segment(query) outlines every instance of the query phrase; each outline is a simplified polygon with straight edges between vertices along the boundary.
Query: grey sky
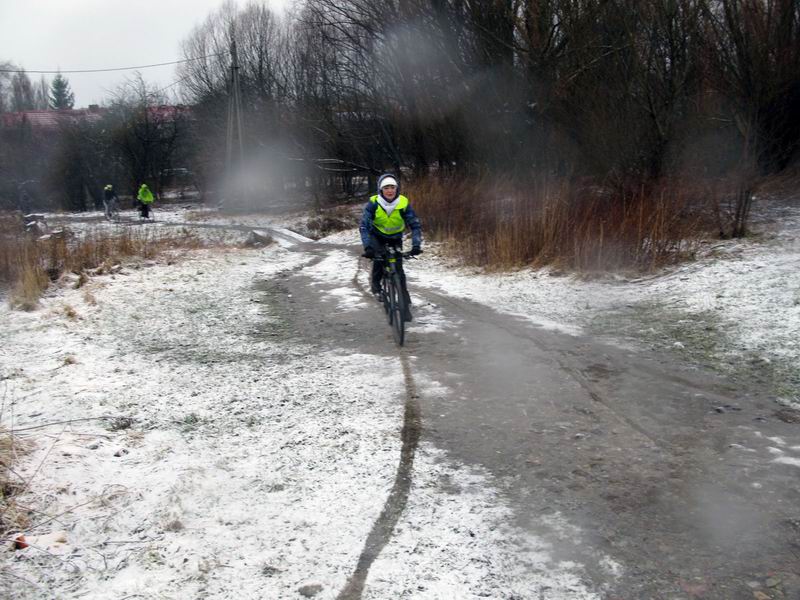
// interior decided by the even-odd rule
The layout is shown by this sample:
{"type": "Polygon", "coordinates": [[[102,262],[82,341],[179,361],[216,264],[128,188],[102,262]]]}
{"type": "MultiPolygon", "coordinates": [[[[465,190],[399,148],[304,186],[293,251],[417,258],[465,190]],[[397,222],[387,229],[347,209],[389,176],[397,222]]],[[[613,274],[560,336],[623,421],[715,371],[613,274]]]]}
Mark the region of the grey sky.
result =
{"type": "MultiPolygon", "coordinates": [[[[10,61],[29,70],[86,69],[121,67],[166,62],[179,59],[179,45],[182,39],[213,10],[223,5],[223,0],[0,0],[0,61],[10,61]]],[[[76,107],[102,102],[131,72],[87,74],[66,74],[76,97],[76,107]]],[[[175,65],[141,70],[146,81],[166,87],[175,80],[175,65]]],[[[287,4],[286,0],[266,0],[266,4],[278,8],[287,4]]],[[[39,75],[31,74],[31,78],[38,80],[39,75]]],[[[244,0],[238,0],[235,4],[245,4],[244,0]]]]}

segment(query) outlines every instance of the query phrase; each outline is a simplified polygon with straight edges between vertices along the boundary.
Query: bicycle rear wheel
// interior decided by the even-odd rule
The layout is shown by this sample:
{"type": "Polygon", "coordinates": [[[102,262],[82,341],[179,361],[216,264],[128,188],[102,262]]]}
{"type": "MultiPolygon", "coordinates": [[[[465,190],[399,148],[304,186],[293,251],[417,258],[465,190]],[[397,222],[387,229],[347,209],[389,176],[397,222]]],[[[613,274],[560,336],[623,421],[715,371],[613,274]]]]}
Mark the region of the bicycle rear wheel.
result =
{"type": "Polygon", "coordinates": [[[405,300],[403,296],[399,274],[393,273],[390,287],[392,300],[391,318],[390,322],[392,326],[394,339],[401,347],[404,343],[405,323],[404,314],[405,316],[405,300]]]}

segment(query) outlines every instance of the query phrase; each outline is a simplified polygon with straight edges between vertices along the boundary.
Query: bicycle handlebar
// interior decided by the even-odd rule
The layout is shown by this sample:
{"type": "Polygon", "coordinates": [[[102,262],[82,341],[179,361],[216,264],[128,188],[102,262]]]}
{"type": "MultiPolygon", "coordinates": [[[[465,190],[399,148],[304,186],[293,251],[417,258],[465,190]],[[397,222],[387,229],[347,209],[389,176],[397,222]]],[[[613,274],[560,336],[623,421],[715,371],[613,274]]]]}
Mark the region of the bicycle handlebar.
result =
{"type": "Polygon", "coordinates": [[[411,252],[399,252],[393,248],[391,248],[391,251],[386,251],[382,254],[377,254],[372,258],[375,260],[384,260],[384,258],[390,258],[393,256],[399,256],[405,259],[416,259],[417,255],[411,252]]]}

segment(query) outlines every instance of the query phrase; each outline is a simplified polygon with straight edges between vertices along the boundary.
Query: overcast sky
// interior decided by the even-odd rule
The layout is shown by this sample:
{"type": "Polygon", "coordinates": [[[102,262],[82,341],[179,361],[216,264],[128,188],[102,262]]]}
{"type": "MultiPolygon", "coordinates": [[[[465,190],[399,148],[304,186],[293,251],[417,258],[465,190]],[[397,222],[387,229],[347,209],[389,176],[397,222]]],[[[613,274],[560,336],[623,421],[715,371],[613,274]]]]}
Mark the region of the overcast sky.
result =
{"type": "MultiPolygon", "coordinates": [[[[10,61],[29,70],[69,70],[123,67],[166,62],[180,59],[179,44],[209,13],[223,4],[221,0],[0,0],[0,61],[10,61]]],[[[76,108],[102,102],[130,73],[65,74],[76,96],[76,108]]],[[[146,81],[165,87],[175,80],[175,65],[141,70],[146,81]]],[[[288,0],[266,0],[266,4],[280,9],[288,0]]],[[[236,4],[244,4],[246,0],[237,0],[236,4]]],[[[32,79],[38,79],[39,75],[30,74],[32,79]]]]}

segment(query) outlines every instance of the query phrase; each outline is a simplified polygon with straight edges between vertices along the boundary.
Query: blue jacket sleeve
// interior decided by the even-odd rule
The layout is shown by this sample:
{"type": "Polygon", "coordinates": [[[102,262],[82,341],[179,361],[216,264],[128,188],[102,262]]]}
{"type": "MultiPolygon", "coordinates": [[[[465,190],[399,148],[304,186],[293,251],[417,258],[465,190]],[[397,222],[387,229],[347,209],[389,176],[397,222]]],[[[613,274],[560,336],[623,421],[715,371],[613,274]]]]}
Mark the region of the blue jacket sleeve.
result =
{"type": "Polygon", "coordinates": [[[368,201],[364,208],[359,229],[363,247],[368,248],[370,241],[370,233],[372,228],[372,224],[374,220],[375,208],[376,204],[368,201]]]}
{"type": "Polygon", "coordinates": [[[409,203],[405,210],[404,219],[407,226],[411,229],[412,235],[412,246],[421,246],[422,238],[421,224],[419,218],[409,203]]]}

